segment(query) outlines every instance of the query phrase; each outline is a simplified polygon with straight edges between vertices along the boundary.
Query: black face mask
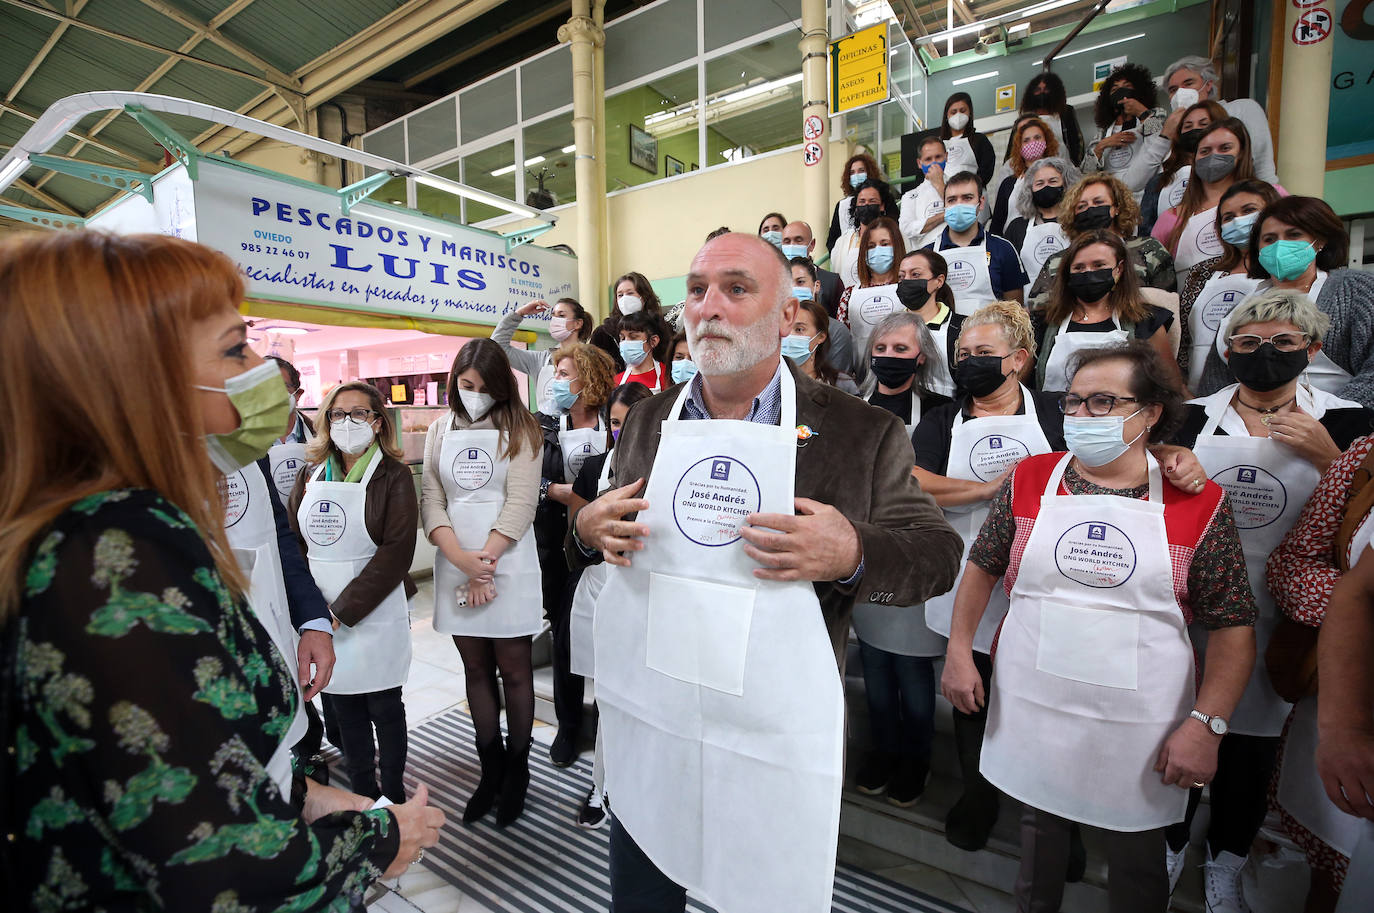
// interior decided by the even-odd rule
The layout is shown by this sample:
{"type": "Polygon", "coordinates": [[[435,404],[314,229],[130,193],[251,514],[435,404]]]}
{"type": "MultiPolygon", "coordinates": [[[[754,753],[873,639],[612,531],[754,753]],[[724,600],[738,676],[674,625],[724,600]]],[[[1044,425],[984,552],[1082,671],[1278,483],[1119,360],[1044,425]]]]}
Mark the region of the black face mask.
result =
{"type": "Polygon", "coordinates": [[[918,310],[926,304],[932,295],[928,288],[928,280],[922,279],[903,279],[898,281],[896,293],[899,300],[908,310],[918,310]]]}
{"type": "Polygon", "coordinates": [[[1113,220],[1109,205],[1100,205],[1087,208],[1076,213],[1073,220],[1073,227],[1080,232],[1097,229],[1104,229],[1111,225],[1113,220]]]}
{"type": "Polygon", "coordinates": [[[1031,197],[1033,202],[1038,208],[1047,209],[1058,205],[1065,193],[1065,188],[1061,186],[1051,186],[1047,185],[1032,192],[1031,197]]]}
{"type": "Polygon", "coordinates": [[[1290,352],[1280,352],[1270,342],[1261,344],[1254,353],[1244,354],[1232,352],[1229,358],[1230,368],[1237,381],[1247,388],[1260,392],[1268,392],[1283,386],[1298,377],[1308,366],[1309,360],[1306,348],[1290,352]]]}
{"type": "Polygon", "coordinates": [[[858,224],[866,226],[879,216],[881,207],[877,204],[867,204],[863,205],[856,205],[854,212],[858,224]]]}
{"type": "Polygon", "coordinates": [[[999,388],[1008,376],[1002,372],[1003,358],[996,356],[969,356],[955,365],[954,380],[959,389],[973,397],[979,398],[988,396],[999,388]]]}
{"type": "Polygon", "coordinates": [[[1070,273],[1067,279],[1067,287],[1070,294],[1079,301],[1086,304],[1101,300],[1112,290],[1116,282],[1111,268],[1070,273]]]}
{"type": "Polygon", "coordinates": [[[1201,138],[1206,131],[1206,128],[1196,128],[1180,133],[1177,140],[1177,144],[1181,151],[1191,155],[1195,153],[1197,149],[1201,138]]]}
{"type": "Polygon", "coordinates": [[[1123,87],[1115,90],[1110,93],[1110,99],[1112,103],[1116,108],[1120,109],[1123,105],[1125,99],[1131,96],[1131,89],[1123,87]]]}
{"type": "Polygon", "coordinates": [[[1029,95],[1027,100],[1029,105],[1036,109],[1048,109],[1049,105],[1049,94],[1043,90],[1039,90],[1029,95]]]}
{"type": "Polygon", "coordinates": [[[878,381],[884,386],[891,388],[900,387],[915,375],[918,366],[916,357],[907,358],[884,356],[873,356],[871,360],[871,368],[878,381]]]}

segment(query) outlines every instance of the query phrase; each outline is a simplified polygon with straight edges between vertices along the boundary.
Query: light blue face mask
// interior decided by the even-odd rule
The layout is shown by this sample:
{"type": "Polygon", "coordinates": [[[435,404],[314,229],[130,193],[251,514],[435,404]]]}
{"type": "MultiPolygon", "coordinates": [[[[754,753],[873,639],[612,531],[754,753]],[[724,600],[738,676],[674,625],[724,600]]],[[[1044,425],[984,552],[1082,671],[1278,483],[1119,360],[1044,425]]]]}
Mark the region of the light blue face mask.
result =
{"type": "Polygon", "coordinates": [[[782,339],[781,346],[782,355],[798,365],[804,364],[811,356],[812,352],[810,346],[811,341],[821,334],[817,333],[816,336],[808,337],[797,335],[790,335],[782,339]]]}
{"type": "Polygon", "coordinates": [[[849,183],[852,188],[857,189],[867,180],[867,176],[865,172],[860,172],[849,175],[849,183]]]}
{"type": "Polygon", "coordinates": [[[629,368],[639,365],[645,358],[646,354],[645,343],[640,340],[622,340],[619,344],[619,350],[621,357],[629,368]]]}
{"type": "Polygon", "coordinates": [[[813,290],[809,287],[801,286],[792,288],[793,296],[799,301],[809,301],[814,299],[813,290]]]}
{"type": "Polygon", "coordinates": [[[1245,250],[1248,246],[1251,232],[1258,216],[1258,211],[1249,214],[1236,217],[1230,222],[1223,225],[1221,231],[1221,237],[1226,243],[1245,250]]]}
{"type": "Polygon", "coordinates": [[[1146,432],[1144,430],[1128,443],[1123,437],[1124,421],[1139,414],[1140,409],[1128,416],[1113,416],[1097,417],[1065,416],[1063,424],[1064,437],[1069,450],[1086,466],[1097,467],[1105,465],[1122,456],[1137,439],[1146,432]]]}
{"type": "Polygon", "coordinates": [[[769,230],[761,233],[761,238],[781,249],[783,236],[781,231],[775,230],[769,230]]]}
{"type": "Polygon", "coordinates": [[[1315,259],[1316,251],[1312,243],[1293,240],[1279,240],[1260,250],[1259,255],[1260,264],[1275,279],[1281,281],[1291,281],[1301,276],[1315,259]]]}
{"type": "Polygon", "coordinates": [[[958,204],[951,207],[947,207],[944,212],[944,218],[949,227],[958,232],[965,231],[973,225],[977,217],[977,210],[975,206],[967,204],[958,204]]]}
{"type": "Polygon", "coordinates": [[[581,394],[570,391],[571,381],[567,379],[555,379],[551,385],[552,396],[555,403],[560,409],[566,411],[571,409],[581,394]]]}
{"type": "Polygon", "coordinates": [[[870,269],[880,274],[884,274],[892,268],[895,255],[893,248],[889,246],[876,246],[868,250],[866,254],[866,260],[870,269]]]}
{"type": "Polygon", "coordinates": [[[694,362],[689,359],[683,359],[672,362],[671,367],[671,375],[674,383],[683,383],[690,380],[697,374],[697,367],[694,362]]]}
{"type": "Polygon", "coordinates": [[[800,258],[806,258],[808,255],[808,249],[806,245],[800,244],[783,244],[781,247],[783,253],[789,260],[800,258]]]}

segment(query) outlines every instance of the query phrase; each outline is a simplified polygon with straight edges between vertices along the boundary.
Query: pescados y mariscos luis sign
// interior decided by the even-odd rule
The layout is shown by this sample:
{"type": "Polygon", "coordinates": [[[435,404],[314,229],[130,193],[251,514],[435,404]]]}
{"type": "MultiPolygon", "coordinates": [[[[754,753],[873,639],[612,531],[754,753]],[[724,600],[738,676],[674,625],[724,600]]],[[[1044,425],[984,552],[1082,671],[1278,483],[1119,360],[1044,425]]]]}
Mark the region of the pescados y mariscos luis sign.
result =
{"type": "MultiPolygon", "coordinates": [[[[245,278],[248,298],[339,307],[356,310],[494,326],[503,315],[530,301],[572,296],[576,286],[576,258],[528,244],[507,251],[503,240],[491,234],[394,207],[363,202],[344,215],[336,192],[202,157],[192,189],[194,226],[179,225],[176,233],[222,251],[236,262],[245,278]]],[[[120,205],[139,209],[148,204],[134,196],[120,205]]],[[[154,184],[155,200],[159,195],[168,174],[154,184]]],[[[185,176],[174,182],[184,194],[185,176]]],[[[529,321],[547,321],[546,315],[536,315],[529,321]]],[[[140,230],[169,230],[164,225],[140,230]]]]}

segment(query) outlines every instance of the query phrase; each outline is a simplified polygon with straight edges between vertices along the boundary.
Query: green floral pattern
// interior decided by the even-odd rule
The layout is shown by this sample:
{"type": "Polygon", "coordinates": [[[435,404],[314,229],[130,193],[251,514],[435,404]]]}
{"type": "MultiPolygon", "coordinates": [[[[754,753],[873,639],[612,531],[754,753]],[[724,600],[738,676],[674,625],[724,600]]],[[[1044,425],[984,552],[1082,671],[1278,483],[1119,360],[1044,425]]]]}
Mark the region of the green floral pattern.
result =
{"type": "Polygon", "coordinates": [[[150,491],[124,490],[94,494],[76,503],[38,541],[25,575],[14,686],[18,697],[12,732],[14,797],[5,831],[21,836],[15,847],[22,909],[41,911],[102,909],[107,911],[208,910],[217,913],[348,911],[395,855],[398,838],[388,812],[338,813],[307,825],[265,771],[296,710],[291,670],[245,605],[226,587],[194,525],[181,511],[150,491]]]}

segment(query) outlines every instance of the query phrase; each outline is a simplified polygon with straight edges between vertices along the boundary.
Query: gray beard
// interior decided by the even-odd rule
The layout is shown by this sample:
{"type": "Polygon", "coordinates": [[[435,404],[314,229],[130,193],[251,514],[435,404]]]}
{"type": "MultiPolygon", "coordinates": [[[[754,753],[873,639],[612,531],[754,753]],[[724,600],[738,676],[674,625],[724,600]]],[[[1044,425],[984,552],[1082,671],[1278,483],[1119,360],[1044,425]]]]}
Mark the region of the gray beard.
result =
{"type": "Polygon", "coordinates": [[[687,334],[692,358],[701,374],[708,376],[726,376],[742,373],[770,357],[777,358],[781,339],[777,334],[777,314],[770,314],[754,324],[735,330],[720,320],[708,321],[697,325],[687,324],[687,334]],[[704,340],[700,336],[708,330],[729,338],[704,340]]]}

